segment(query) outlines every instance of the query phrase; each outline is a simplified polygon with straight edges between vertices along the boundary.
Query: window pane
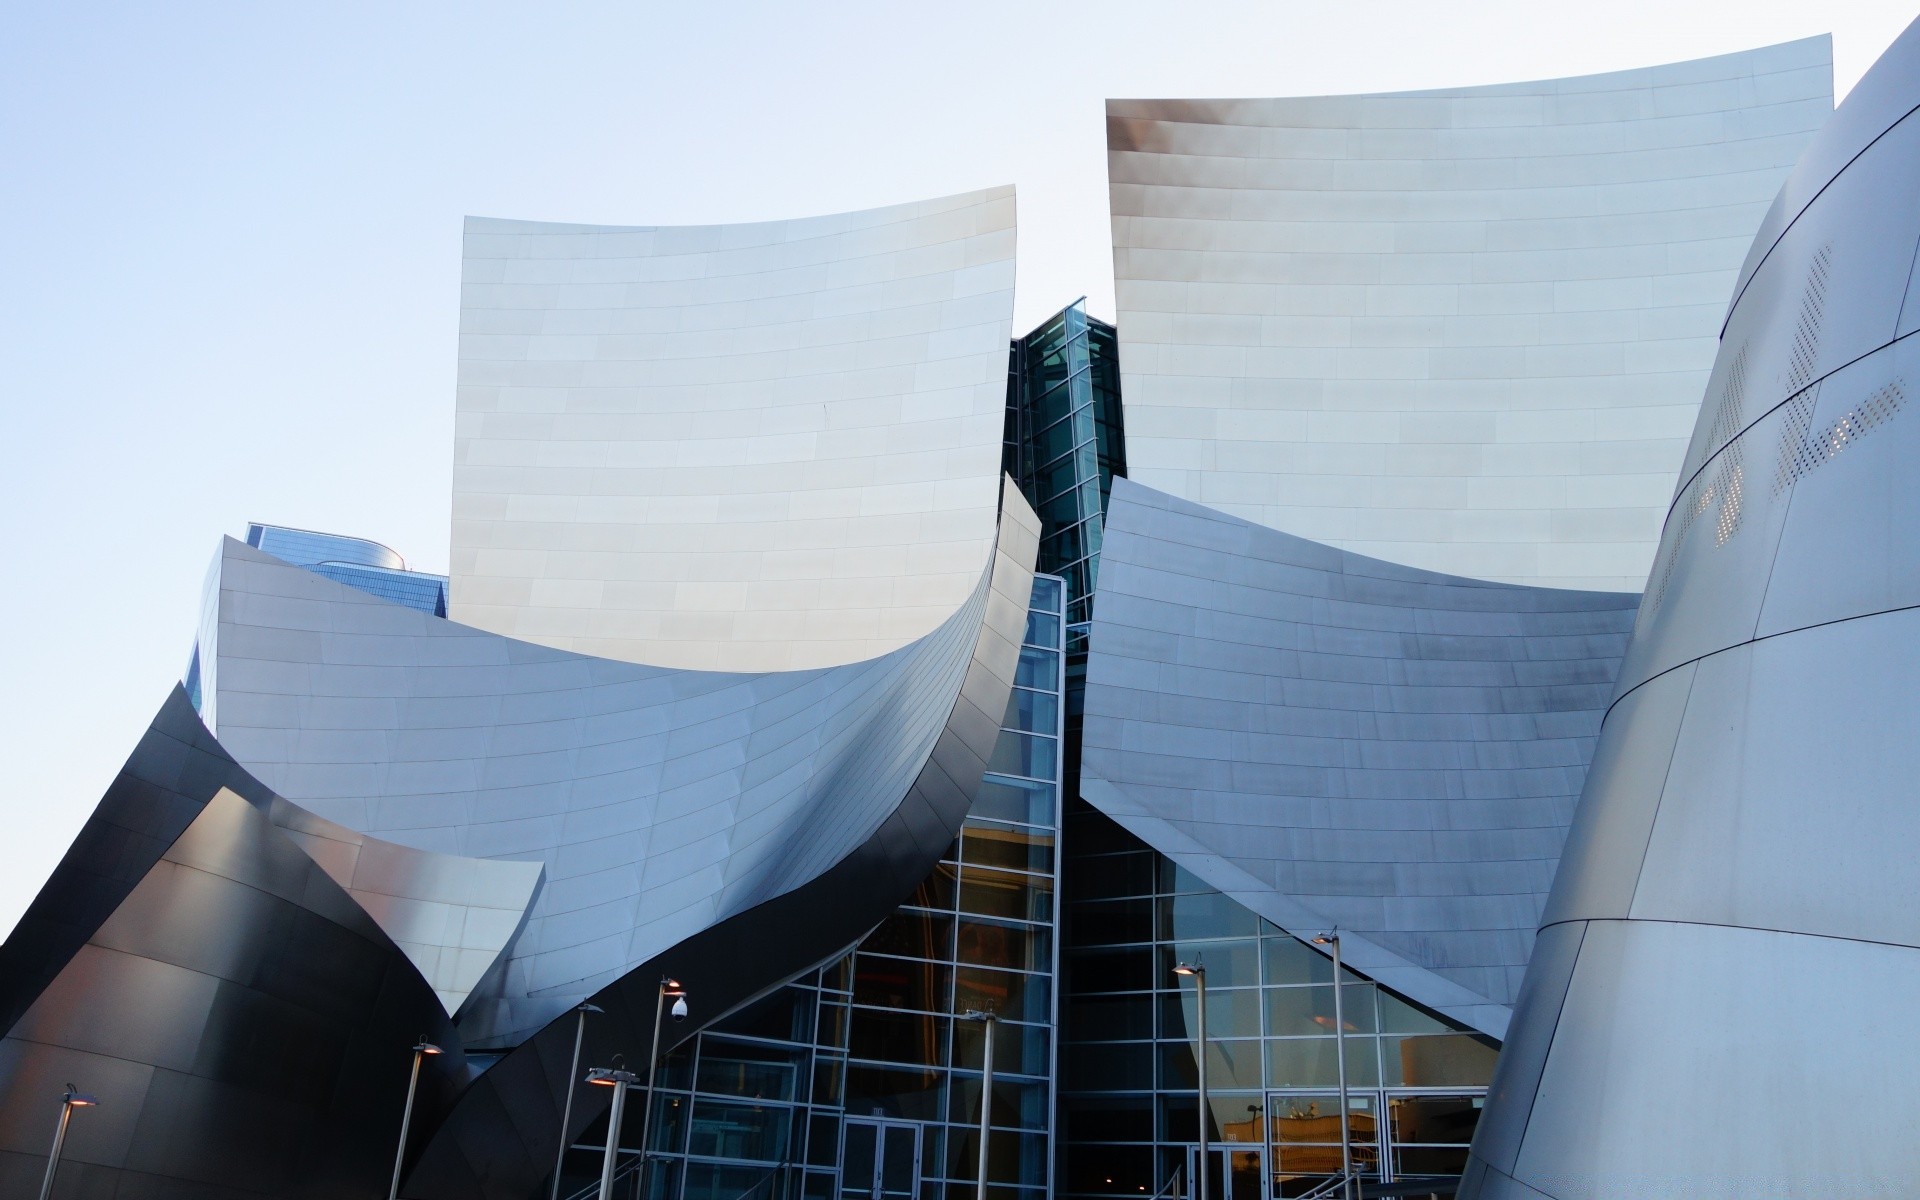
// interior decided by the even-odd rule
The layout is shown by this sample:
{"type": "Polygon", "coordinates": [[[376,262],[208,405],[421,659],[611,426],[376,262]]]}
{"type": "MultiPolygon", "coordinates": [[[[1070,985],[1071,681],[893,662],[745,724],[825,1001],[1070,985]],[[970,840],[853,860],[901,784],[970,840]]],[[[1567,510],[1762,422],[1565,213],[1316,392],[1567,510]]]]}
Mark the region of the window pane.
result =
{"type": "Polygon", "coordinates": [[[988,765],[988,770],[1000,773],[1029,776],[1044,779],[1053,779],[1056,773],[1056,743],[1052,737],[1003,730],[1000,734],[988,765]]]}
{"type": "Polygon", "coordinates": [[[1045,975],[966,967],[957,972],[954,1007],[956,1011],[978,1010],[991,1011],[1005,1018],[1046,1023],[1051,1020],[1050,989],[1045,975]]]}
{"type": "Polygon", "coordinates": [[[807,1051],[803,1049],[790,1050],[759,1044],[732,1041],[709,1034],[701,1039],[696,1087],[699,1092],[757,1099],[788,1101],[798,1099],[798,1080],[806,1065],[807,1051]]]}
{"type": "Polygon", "coordinates": [[[1066,956],[1070,980],[1066,987],[1069,994],[1132,991],[1152,988],[1154,981],[1154,952],[1148,947],[1118,949],[1075,949],[1066,956]]]}
{"type": "Polygon", "coordinates": [[[862,942],[861,948],[873,952],[934,959],[945,959],[949,957],[954,918],[945,914],[896,910],[862,942]]]}
{"type": "Polygon", "coordinates": [[[962,866],[959,905],[962,912],[1016,919],[1047,921],[1052,919],[1053,890],[1051,877],[968,866],[962,866]]]}
{"type": "Polygon", "coordinates": [[[1397,1142],[1468,1145],[1471,1141],[1484,1104],[1484,1097],[1475,1095],[1449,1096],[1396,1097],[1390,1101],[1389,1108],[1393,1140],[1397,1142]]]}
{"type": "Polygon", "coordinates": [[[1052,735],[1058,732],[1058,707],[1056,695],[1050,692],[1041,692],[1016,688],[1011,690],[1002,723],[1005,727],[1052,735]]]}
{"type": "Polygon", "coordinates": [[[849,1055],[855,1058],[916,1065],[941,1065],[944,1060],[948,1018],[925,1014],[906,1013],[856,1007],[850,1016],[849,1055]]]}
{"type": "MultiPolygon", "coordinates": [[[[867,1115],[936,1122],[944,1119],[942,1072],[866,1066],[850,1064],[847,1073],[847,1111],[867,1115]]],[[[848,1123],[849,1137],[860,1126],[848,1123]]]]}
{"type": "Polygon", "coordinates": [[[1040,825],[1052,825],[1054,820],[1053,785],[1047,782],[986,776],[976,796],[972,814],[979,817],[1040,825]]]}
{"type": "Polygon", "coordinates": [[[1058,688],[1057,652],[1026,647],[1021,652],[1016,671],[1015,683],[1021,686],[1050,690],[1058,688]]]}
{"type": "MultiPolygon", "coordinates": [[[[1334,988],[1326,986],[1274,988],[1266,989],[1266,1033],[1276,1036],[1304,1036],[1329,1035],[1334,1032],[1334,988]]],[[[1346,1034],[1372,1033],[1375,1025],[1373,1010],[1374,988],[1372,984],[1349,984],[1343,988],[1340,999],[1343,1007],[1341,1014],[1346,1034]]]]}
{"type": "MultiPolygon", "coordinates": [[[[783,1107],[708,1100],[696,1100],[689,1144],[689,1154],[710,1157],[776,1162],[784,1160],[793,1110],[783,1107]]],[[[740,1181],[751,1187],[756,1172],[742,1171],[740,1181]]]]}
{"type": "MultiPolygon", "coordinates": [[[[1331,1037],[1273,1040],[1267,1041],[1268,1081],[1272,1087],[1321,1087],[1338,1085],[1338,1069],[1335,1040],[1331,1037]]],[[[1346,1037],[1345,1047],[1349,1087],[1378,1086],[1376,1038],[1364,1037],[1346,1037]]]]}
{"type": "MultiPolygon", "coordinates": [[[[1261,1043],[1255,1039],[1225,1041],[1213,1039],[1210,1030],[1208,1060],[1209,1088],[1257,1090],[1262,1087],[1261,1043]]],[[[1186,1042],[1163,1042],[1159,1043],[1161,1050],[1160,1088],[1191,1090],[1198,1087],[1194,1045],[1186,1042]]]]}
{"type": "Polygon", "coordinates": [[[1204,966],[1209,987],[1228,987],[1257,986],[1259,978],[1257,943],[1251,940],[1237,941],[1183,942],[1161,947],[1161,972],[1158,987],[1193,986],[1173,972],[1181,962],[1204,966]]]}
{"type": "Polygon", "coordinates": [[[1057,617],[1047,614],[1029,611],[1024,641],[1029,643],[1049,648],[1059,648],[1059,621],[1057,617]]]}
{"type": "Polygon", "coordinates": [[[1002,925],[983,921],[962,920],[959,932],[959,962],[970,965],[982,965],[1032,971],[1051,971],[1051,943],[1047,930],[1002,925]]]}
{"type": "Polygon", "coordinates": [[[1036,577],[1033,581],[1031,595],[1031,606],[1036,609],[1052,612],[1059,612],[1061,606],[1060,583],[1055,579],[1044,577],[1036,577]]]}
{"type": "Polygon", "coordinates": [[[1389,1083],[1410,1086],[1484,1086],[1488,1083],[1499,1052],[1471,1034],[1447,1034],[1383,1038],[1381,1049],[1389,1083]]]}
{"type": "Polygon", "coordinates": [[[1252,912],[1218,891],[1163,897],[1158,904],[1160,937],[1167,939],[1184,939],[1255,936],[1258,931],[1258,919],[1252,912]]]}
{"type": "MultiPolygon", "coordinates": [[[[1210,1038],[1260,1037],[1260,1016],[1259,993],[1256,989],[1210,990],[1207,999],[1207,1033],[1210,1038]]],[[[1194,990],[1178,993],[1161,993],[1160,1037],[1189,1041],[1197,1035],[1197,999],[1194,990]]]]}
{"type": "Polygon", "coordinates": [[[1054,837],[1052,833],[1040,830],[987,824],[969,821],[962,832],[962,859],[967,863],[1019,870],[1052,873],[1054,858],[1054,837]]]}
{"type": "Polygon", "coordinates": [[[1079,945],[1102,945],[1152,941],[1152,900],[1138,899],[1073,903],[1067,906],[1067,919],[1071,932],[1069,942],[1079,945]]]}
{"type": "Polygon", "coordinates": [[[1068,1000],[1065,1030],[1068,1037],[1083,1041],[1141,1039],[1153,1037],[1153,996],[1137,993],[1110,995],[1075,995],[1068,1000]]]}
{"type": "Polygon", "coordinates": [[[853,999],[854,1004],[942,1013],[949,1011],[950,969],[943,964],[862,953],[856,956],[853,999]]]}

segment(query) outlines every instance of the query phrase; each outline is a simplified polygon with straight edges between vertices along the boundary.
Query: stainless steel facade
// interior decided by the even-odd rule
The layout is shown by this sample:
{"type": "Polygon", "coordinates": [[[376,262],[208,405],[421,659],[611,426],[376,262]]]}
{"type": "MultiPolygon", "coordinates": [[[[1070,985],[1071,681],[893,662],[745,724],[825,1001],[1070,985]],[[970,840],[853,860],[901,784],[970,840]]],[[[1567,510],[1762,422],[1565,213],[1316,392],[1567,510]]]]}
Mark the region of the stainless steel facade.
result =
{"type": "Polygon", "coordinates": [[[582,226],[472,218],[466,226],[454,470],[451,616],[478,628],[586,654],[686,669],[756,671],[822,667],[876,657],[927,635],[973,592],[992,547],[1014,278],[1015,193],[1003,187],[878,209],[777,222],[677,228],[582,226]]]}
{"type": "Polygon", "coordinates": [[[1912,269],[1920,236],[1920,28],[1910,27],[1857,86],[1790,176],[1749,252],[1613,705],[1608,715],[1474,1150],[1465,1198],[1911,1196],[1920,1165],[1905,1105],[1920,1059],[1896,1033],[1920,977],[1912,780],[1920,773],[1915,606],[1920,600],[1920,428],[1903,411],[1920,366],[1920,302],[1912,269]]]}
{"type": "Polygon", "coordinates": [[[276,797],[223,753],[177,688],[40,894],[0,950],[0,994],[6,1033],[0,1044],[0,1186],[13,1195],[33,1195],[46,1165],[46,1138],[62,1087],[77,1080],[99,1101],[70,1125],[56,1194],[63,1197],[326,1197],[375,1195],[387,1185],[412,1043],[423,1036],[446,1048],[422,1073],[416,1129],[429,1130],[441,1118],[468,1073],[458,1036],[432,989],[378,924],[268,817],[276,797]]]}
{"type": "Polygon", "coordinates": [[[1131,479],[1315,541],[1426,569],[1538,585],[1635,591],[1644,580],[1743,250],[1785,173],[1833,108],[1829,41],[1816,38],[1724,56],[1597,76],[1411,93],[1269,99],[1108,101],[1108,146],[1120,346],[1126,398],[1131,479]]]}
{"type": "Polygon", "coordinates": [[[1471,1028],[1502,1037],[1635,614],[1637,596],[1523,587],[1444,576],[1332,549],[1121,480],[1114,482],[1088,659],[1080,795],[1093,806],[1260,917],[1302,938],[1338,926],[1347,963],[1368,977],[1471,1028]]]}

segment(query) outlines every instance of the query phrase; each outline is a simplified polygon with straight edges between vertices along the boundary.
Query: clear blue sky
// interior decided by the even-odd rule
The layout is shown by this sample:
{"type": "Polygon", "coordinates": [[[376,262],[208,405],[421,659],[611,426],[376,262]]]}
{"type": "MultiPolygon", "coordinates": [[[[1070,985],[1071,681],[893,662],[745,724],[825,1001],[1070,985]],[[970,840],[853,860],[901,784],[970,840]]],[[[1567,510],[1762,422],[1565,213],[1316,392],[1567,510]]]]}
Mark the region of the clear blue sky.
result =
{"type": "Polygon", "coordinates": [[[1461,0],[1045,3],[741,3],[727,4],[11,4],[0,8],[0,449],[0,527],[6,543],[0,722],[6,836],[0,840],[0,931],[12,927],[183,668],[216,539],[255,519],[377,538],[431,571],[446,568],[460,227],[463,214],[632,224],[725,223],[861,208],[1009,182],[1020,188],[1019,327],[1086,293],[1096,314],[1112,313],[1102,110],[1105,96],[1269,96],[1465,85],[1631,68],[1831,32],[1842,94],[1915,14],[1911,3],[1624,0],[1586,6],[1461,0]]]}

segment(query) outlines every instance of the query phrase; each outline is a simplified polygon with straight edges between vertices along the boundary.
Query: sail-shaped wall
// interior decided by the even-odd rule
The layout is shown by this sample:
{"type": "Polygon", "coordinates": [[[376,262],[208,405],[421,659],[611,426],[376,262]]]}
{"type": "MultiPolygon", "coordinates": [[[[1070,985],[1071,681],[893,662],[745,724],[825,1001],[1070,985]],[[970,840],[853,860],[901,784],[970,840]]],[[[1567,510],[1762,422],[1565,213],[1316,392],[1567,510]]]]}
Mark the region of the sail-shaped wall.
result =
{"type": "Polygon", "coordinates": [[[1920,777],[1920,472],[1920,424],[1906,409],[1920,378],[1920,301],[1913,270],[1920,227],[1920,27],[1910,27],[1856,87],[1787,180],[1748,254],[1643,605],[1525,982],[1462,1197],[1907,1196],[1920,1166],[1898,1097],[1910,1094],[1920,1057],[1898,1031],[1920,982],[1920,879],[1913,780],[1920,777]]]}

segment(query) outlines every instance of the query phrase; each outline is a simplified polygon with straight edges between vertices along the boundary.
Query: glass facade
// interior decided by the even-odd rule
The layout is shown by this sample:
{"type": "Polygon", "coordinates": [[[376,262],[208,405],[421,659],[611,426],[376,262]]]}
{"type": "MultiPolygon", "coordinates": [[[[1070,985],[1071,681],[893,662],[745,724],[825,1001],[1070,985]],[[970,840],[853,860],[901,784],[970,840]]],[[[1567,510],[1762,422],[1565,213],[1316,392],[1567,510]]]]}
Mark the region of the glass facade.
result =
{"type": "MultiPolygon", "coordinates": [[[[408,570],[401,556],[382,544],[362,539],[255,523],[249,525],[246,543],[274,556],[361,591],[434,615],[447,616],[448,577],[408,570]]],[[[197,670],[189,668],[197,684],[197,670]]]]}
{"type": "MultiPolygon", "coordinates": [[[[622,1167],[620,1195],[655,1200],[794,1200],[972,1198],[977,1176],[984,1026],[966,1013],[991,1012],[997,1017],[988,1150],[989,1195],[996,1200],[1039,1200],[1052,1193],[1059,859],[1057,849],[1063,710],[1062,580],[1037,576],[1015,686],[989,773],[959,838],[909,901],[848,952],[713,1026],[662,1060],[652,1123],[648,1186],[641,1191],[637,1153],[622,1167]]],[[[562,1194],[595,1187],[606,1136],[604,1122],[581,1137],[569,1157],[562,1194]]],[[[622,1150],[639,1151],[645,1090],[637,1088],[622,1133],[622,1150]]]]}
{"type": "MultiPolygon", "coordinates": [[[[1172,970],[1181,961],[1206,967],[1209,1112],[1206,1131],[1214,1196],[1233,1200],[1304,1195],[1341,1170],[1333,969],[1329,958],[1220,893],[1088,807],[1080,806],[1067,819],[1065,869],[1064,1055],[1061,1102],[1066,1160],[1064,1194],[1136,1198],[1155,1193],[1177,1173],[1191,1180],[1197,1144],[1196,988],[1172,970]]],[[[1460,1174],[1497,1052],[1491,1041],[1344,969],[1340,983],[1353,1159],[1369,1177],[1400,1183],[1460,1174]]]]}
{"type": "Polygon", "coordinates": [[[1042,519],[1039,569],[1061,576],[1068,584],[1068,625],[1077,627],[1089,619],[1097,573],[1103,518],[1113,475],[1126,475],[1115,327],[1087,316],[1082,302],[1076,302],[1012,345],[1003,464],[1042,519]]]}

